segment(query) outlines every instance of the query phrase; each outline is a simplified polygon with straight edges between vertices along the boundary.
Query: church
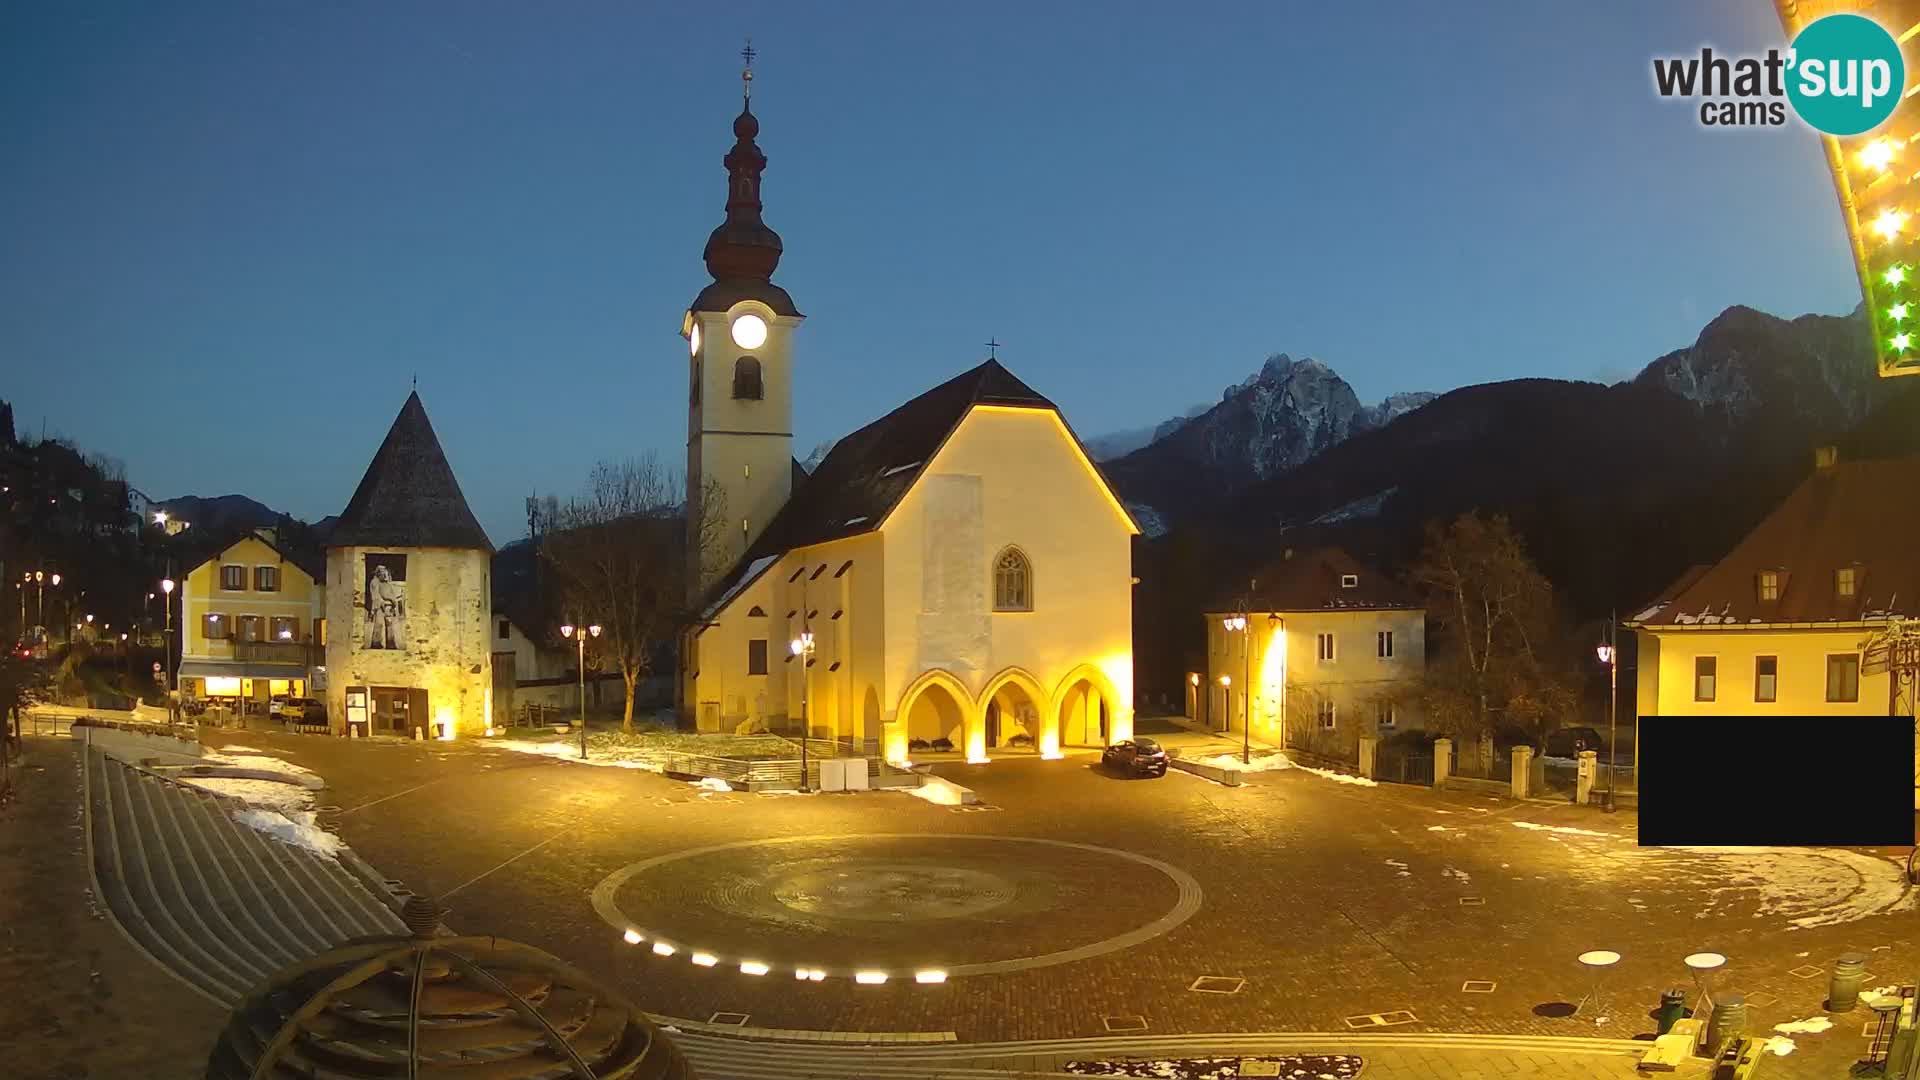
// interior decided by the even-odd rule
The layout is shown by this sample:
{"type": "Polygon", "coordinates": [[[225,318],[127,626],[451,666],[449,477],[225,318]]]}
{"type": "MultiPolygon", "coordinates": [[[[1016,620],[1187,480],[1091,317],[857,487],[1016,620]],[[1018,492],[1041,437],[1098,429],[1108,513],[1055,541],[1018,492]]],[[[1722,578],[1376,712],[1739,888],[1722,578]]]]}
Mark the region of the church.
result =
{"type": "Polygon", "coordinates": [[[782,240],[762,219],[761,180],[766,165],[749,97],[732,128],[737,139],[723,160],[729,180],[724,222],[710,234],[703,257],[711,278],[682,320],[689,355],[687,496],[693,621],[681,643],[678,697],[683,722],[703,732],[766,731],[834,740],[849,751],[902,762],[918,751],[956,751],[977,762],[1015,753],[1058,758],[1068,747],[1096,747],[1131,737],[1133,683],[1131,634],[1132,540],[1139,530],[1056,406],[993,358],[966,370],[840,440],[810,474],[792,456],[792,391],[801,312],[772,277],[782,254],[782,240]]]}

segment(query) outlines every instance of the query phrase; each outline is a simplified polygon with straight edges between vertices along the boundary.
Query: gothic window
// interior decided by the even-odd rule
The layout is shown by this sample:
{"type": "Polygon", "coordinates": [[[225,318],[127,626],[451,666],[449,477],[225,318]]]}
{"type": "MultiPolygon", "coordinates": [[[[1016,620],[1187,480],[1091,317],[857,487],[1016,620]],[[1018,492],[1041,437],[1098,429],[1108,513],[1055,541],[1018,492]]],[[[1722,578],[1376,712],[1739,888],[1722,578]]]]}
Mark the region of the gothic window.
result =
{"type": "Polygon", "coordinates": [[[995,563],[994,574],[994,608],[998,611],[1031,611],[1033,607],[1031,566],[1026,556],[1016,548],[1008,547],[1001,552],[995,563]]]}
{"type": "Polygon", "coordinates": [[[761,365],[757,358],[750,356],[742,356],[735,363],[732,395],[735,399],[758,400],[763,399],[763,386],[761,365]]]}

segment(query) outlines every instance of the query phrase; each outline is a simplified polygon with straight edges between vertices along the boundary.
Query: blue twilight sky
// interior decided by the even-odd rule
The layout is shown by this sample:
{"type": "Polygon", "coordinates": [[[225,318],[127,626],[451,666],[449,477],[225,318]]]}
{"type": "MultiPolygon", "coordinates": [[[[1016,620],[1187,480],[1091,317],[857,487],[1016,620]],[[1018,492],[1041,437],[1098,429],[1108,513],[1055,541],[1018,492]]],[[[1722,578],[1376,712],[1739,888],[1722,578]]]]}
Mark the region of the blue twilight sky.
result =
{"type": "Polygon", "coordinates": [[[1653,55],[1764,49],[1782,37],[1770,0],[1430,3],[753,3],[253,2],[25,0],[0,6],[0,389],[20,421],[126,460],[132,483],[154,497],[239,492],[311,520],[341,509],[418,373],[420,391],[471,503],[497,544],[522,534],[524,494],[573,491],[595,460],[652,451],[685,461],[683,308],[706,281],[700,249],[721,216],[742,35],[753,34],[768,221],[787,243],[778,276],[808,316],[797,343],[795,454],[838,436],[979,360],[996,334],[1005,364],[1060,404],[1082,435],[1147,424],[1217,396],[1276,351],[1325,359],[1366,399],[1513,377],[1624,378],[1736,302],[1785,315],[1852,310],[1860,298],[1815,136],[1801,125],[1732,134],[1703,131],[1692,106],[1654,97],[1653,55]]]}

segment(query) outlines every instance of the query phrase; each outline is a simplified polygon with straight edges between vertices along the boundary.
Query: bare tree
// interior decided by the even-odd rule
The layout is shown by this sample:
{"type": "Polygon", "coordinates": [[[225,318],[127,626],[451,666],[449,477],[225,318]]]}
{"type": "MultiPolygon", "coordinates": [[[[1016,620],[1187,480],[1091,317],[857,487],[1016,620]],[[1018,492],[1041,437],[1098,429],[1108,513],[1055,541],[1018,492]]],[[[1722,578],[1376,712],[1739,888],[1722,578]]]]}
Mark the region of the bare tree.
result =
{"type": "Polygon", "coordinates": [[[592,648],[618,665],[626,692],[622,729],[630,733],[638,684],[651,672],[656,655],[672,638],[687,616],[687,572],[690,537],[696,544],[690,554],[704,566],[713,545],[697,546],[709,530],[689,529],[684,523],[683,488],[677,476],[650,456],[639,459],[601,462],[593,468],[583,494],[563,504],[542,506],[541,552],[552,568],[552,583],[567,615],[583,624],[598,624],[603,630],[592,648]]]}
{"type": "Polygon", "coordinates": [[[1434,620],[1442,648],[1429,661],[1420,698],[1432,727],[1452,734],[1477,736],[1492,732],[1497,712],[1503,724],[1540,736],[1574,707],[1574,695],[1553,662],[1562,639],[1550,582],[1537,570],[1505,518],[1467,514],[1446,525],[1429,523],[1425,547],[1409,578],[1426,594],[1428,616],[1434,620]]]}

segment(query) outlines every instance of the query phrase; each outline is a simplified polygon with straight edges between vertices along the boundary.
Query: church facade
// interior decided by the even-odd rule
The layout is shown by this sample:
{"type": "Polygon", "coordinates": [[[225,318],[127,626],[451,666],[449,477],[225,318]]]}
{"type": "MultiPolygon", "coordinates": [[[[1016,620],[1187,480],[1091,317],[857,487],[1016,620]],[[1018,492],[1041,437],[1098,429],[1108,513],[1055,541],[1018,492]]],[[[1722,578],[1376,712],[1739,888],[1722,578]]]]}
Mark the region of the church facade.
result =
{"type": "Polygon", "coordinates": [[[841,439],[809,475],[792,458],[793,343],[803,318],[789,295],[771,280],[783,247],[762,216],[758,122],[748,108],[735,121],[725,222],[710,236],[704,256],[712,281],[692,303],[681,328],[689,349],[688,469],[690,600],[697,619],[682,640],[678,695],[683,720],[700,731],[768,730],[837,740],[850,751],[906,761],[917,750],[955,750],[976,761],[1014,752],[1058,757],[1066,747],[1102,745],[1132,737],[1131,547],[1138,530],[1056,406],[991,358],[841,439]]]}

